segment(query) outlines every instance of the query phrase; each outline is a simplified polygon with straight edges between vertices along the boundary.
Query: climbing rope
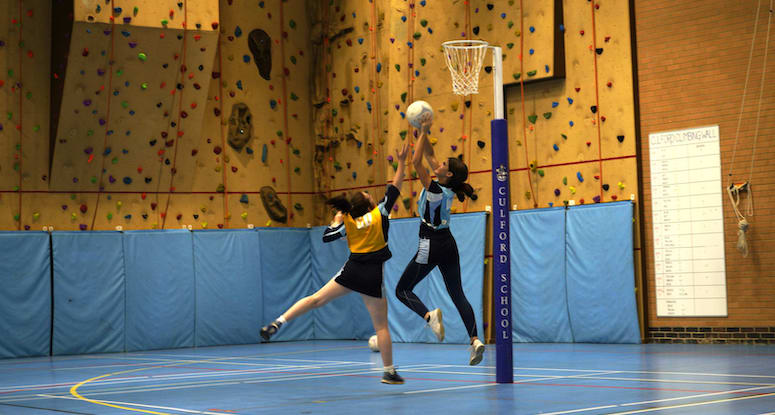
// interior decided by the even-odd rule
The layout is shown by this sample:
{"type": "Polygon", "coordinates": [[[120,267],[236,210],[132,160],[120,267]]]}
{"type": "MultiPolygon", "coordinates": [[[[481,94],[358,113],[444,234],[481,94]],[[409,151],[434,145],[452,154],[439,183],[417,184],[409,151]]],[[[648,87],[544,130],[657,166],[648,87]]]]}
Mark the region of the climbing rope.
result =
{"type": "MultiPolygon", "coordinates": [[[[762,76],[760,82],[760,86],[755,127],[753,139],[751,159],[749,170],[748,181],[730,183],[726,190],[738,222],[738,240],[735,248],[746,258],[749,252],[746,234],[750,226],[747,217],[753,216],[752,176],[759,130],[763,94],[765,82],[768,57],[770,32],[773,9],[773,0],[769,0],[769,11],[762,67],[762,76]],[[740,196],[743,192],[748,193],[742,213],[739,207],[740,203],[740,196]]],[[[756,14],[743,92],[736,131],[732,157],[728,177],[732,178],[743,112],[750,74],[753,52],[757,35],[761,4],[761,0],[757,4],[756,14]]]]}

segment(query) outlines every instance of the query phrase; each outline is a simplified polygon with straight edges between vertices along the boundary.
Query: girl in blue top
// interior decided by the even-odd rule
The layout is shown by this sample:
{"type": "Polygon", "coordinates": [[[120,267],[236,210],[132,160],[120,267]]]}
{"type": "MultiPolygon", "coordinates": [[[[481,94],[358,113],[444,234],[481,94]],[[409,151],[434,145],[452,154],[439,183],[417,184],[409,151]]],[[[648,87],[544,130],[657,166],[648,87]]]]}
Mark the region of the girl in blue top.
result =
{"type": "Polygon", "coordinates": [[[466,196],[476,200],[472,187],[465,182],[468,176],[468,167],[458,158],[450,158],[441,164],[437,161],[427,136],[431,125],[430,113],[422,115],[422,133],[416,145],[413,161],[414,167],[423,186],[418,203],[418,212],[421,219],[419,234],[420,238],[418,251],[403,273],[396,287],[396,296],[403,303],[426,321],[440,342],[444,340],[444,329],[441,310],[437,308],[430,312],[413,291],[414,287],[427,276],[432,269],[438,266],[444,280],[447,291],[456,307],[468,331],[472,348],[469,364],[475,365],[481,362],[485,348],[478,337],[474,312],[463,291],[460,270],[459,255],[456,243],[449,229],[450,210],[454,196],[463,202],[466,196]],[[433,181],[422,163],[423,154],[437,178],[433,181]]]}

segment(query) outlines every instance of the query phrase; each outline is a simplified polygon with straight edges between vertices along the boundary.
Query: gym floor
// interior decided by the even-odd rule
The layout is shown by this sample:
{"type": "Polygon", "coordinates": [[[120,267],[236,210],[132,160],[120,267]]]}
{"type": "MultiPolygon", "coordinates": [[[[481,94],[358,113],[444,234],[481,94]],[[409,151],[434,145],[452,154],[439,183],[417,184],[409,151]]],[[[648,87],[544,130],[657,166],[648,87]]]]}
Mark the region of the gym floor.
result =
{"type": "Polygon", "coordinates": [[[382,364],[378,353],[371,353],[365,341],[308,341],[125,353],[0,360],[0,414],[210,414],[383,414],[623,414],[646,413],[671,414],[775,414],[775,346],[650,344],[640,345],[568,344],[514,344],[514,384],[495,384],[495,345],[489,345],[482,364],[469,367],[467,345],[400,343],[394,345],[394,360],[406,382],[402,385],[380,384],[382,364]]]}

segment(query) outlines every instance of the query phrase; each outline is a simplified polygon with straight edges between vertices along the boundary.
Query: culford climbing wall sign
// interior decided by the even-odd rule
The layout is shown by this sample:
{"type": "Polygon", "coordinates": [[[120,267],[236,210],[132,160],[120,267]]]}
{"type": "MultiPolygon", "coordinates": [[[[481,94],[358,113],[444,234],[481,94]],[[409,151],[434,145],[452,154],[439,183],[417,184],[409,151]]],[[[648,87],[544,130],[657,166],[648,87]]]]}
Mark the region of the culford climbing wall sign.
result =
{"type": "Polygon", "coordinates": [[[722,187],[720,165],[719,126],[699,128],[649,134],[654,245],[655,279],[658,316],[727,316],[727,309],[722,200],[722,187]]]}

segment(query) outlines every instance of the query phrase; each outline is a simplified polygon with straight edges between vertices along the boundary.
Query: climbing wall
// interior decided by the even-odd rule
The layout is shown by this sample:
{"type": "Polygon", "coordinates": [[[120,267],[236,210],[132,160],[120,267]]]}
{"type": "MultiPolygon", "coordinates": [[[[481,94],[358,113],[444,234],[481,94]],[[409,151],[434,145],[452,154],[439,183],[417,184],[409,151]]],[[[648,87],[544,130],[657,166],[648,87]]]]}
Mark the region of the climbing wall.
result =
{"type": "MultiPolygon", "coordinates": [[[[321,194],[321,198],[350,191],[369,191],[379,198],[384,194],[384,184],[393,177],[392,155],[398,144],[394,141],[388,142],[388,118],[385,107],[386,93],[388,88],[389,58],[385,52],[387,4],[362,0],[333,1],[317,11],[319,31],[313,30],[312,43],[319,46],[322,53],[316,56],[314,65],[316,72],[313,82],[314,128],[316,140],[315,183],[321,194]]],[[[319,218],[328,221],[328,209],[319,202],[319,218]]]]}
{"type": "Polygon", "coordinates": [[[568,0],[563,3],[563,30],[566,66],[564,79],[524,84],[524,95],[519,85],[508,88],[506,98],[512,177],[511,187],[512,201],[521,209],[527,208],[596,203],[635,199],[635,265],[638,302],[642,304],[639,225],[638,180],[632,60],[628,4],[620,2],[593,2],[568,0]]]}
{"type": "Polygon", "coordinates": [[[39,214],[33,215],[33,210],[25,210],[24,206],[34,203],[35,193],[47,189],[49,177],[48,163],[49,155],[49,122],[48,114],[50,102],[49,85],[50,75],[50,2],[42,0],[29,1],[0,1],[0,82],[0,229],[9,230],[25,229],[38,220],[39,214]]]}
{"type": "Polygon", "coordinates": [[[252,2],[222,0],[221,5],[221,48],[215,64],[219,78],[212,81],[210,95],[223,97],[220,101],[210,100],[211,106],[206,112],[204,132],[213,142],[205,146],[198,162],[204,170],[221,177],[227,194],[227,208],[230,227],[259,226],[305,226],[313,222],[315,197],[312,176],[312,158],[310,76],[312,49],[310,45],[310,27],[304,0],[252,2]],[[248,135],[238,133],[242,127],[248,135]]]}

